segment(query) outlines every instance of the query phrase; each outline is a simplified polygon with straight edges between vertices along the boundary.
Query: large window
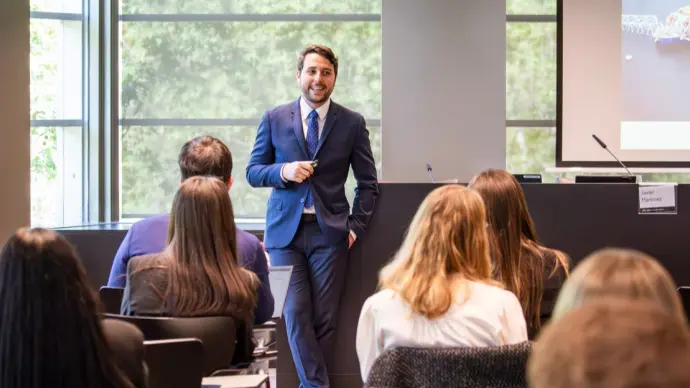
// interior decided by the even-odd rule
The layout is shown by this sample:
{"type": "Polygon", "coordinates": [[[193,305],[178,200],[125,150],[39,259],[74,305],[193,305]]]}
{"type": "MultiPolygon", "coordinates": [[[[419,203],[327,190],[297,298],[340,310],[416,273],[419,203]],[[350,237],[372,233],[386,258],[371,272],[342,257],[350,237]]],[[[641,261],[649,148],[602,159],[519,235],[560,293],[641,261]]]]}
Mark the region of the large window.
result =
{"type": "MultiPolygon", "coordinates": [[[[506,131],[507,169],[515,173],[543,173],[546,168],[555,167],[555,136],[557,92],[557,0],[507,0],[506,53],[506,94],[507,104],[506,131]]],[[[553,181],[552,176],[545,174],[545,181],[553,181]]]]}
{"type": "Polygon", "coordinates": [[[31,224],[49,227],[81,224],[83,220],[83,148],[84,116],[83,79],[84,29],[82,0],[32,0],[30,25],[31,43],[30,63],[31,83],[31,224]]]}
{"type": "MultiPolygon", "coordinates": [[[[332,47],[340,61],[337,84],[332,99],[363,114],[367,120],[376,160],[380,163],[381,61],[381,29],[380,20],[381,0],[354,0],[334,2],[324,0],[292,1],[249,0],[152,2],[147,0],[122,0],[120,19],[120,156],[121,213],[123,218],[133,218],[167,211],[179,182],[176,158],[183,143],[196,136],[208,134],[222,139],[233,152],[235,184],[230,192],[238,218],[263,218],[269,190],[250,188],[245,180],[245,170],[261,116],[267,108],[296,100],[300,93],[296,79],[296,57],[301,48],[312,43],[324,44],[332,47]]],[[[352,195],[354,182],[350,178],[346,192],[352,195]]]]}

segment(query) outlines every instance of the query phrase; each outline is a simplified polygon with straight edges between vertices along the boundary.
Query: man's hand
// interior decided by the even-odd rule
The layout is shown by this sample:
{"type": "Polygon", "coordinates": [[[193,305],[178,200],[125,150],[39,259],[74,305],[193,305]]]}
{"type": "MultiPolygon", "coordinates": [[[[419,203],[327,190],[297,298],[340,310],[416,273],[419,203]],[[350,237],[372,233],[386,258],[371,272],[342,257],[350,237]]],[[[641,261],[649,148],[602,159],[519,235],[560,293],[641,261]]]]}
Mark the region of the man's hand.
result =
{"type": "Polygon", "coordinates": [[[285,180],[300,183],[309,178],[313,174],[314,170],[309,161],[298,161],[285,164],[282,169],[282,176],[285,180]]]}
{"type": "Polygon", "coordinates": [[[348,249],[354,244],[355,240],[355,239],[352,234],[348,234],[349,243],[348,244],[348,249]]]}

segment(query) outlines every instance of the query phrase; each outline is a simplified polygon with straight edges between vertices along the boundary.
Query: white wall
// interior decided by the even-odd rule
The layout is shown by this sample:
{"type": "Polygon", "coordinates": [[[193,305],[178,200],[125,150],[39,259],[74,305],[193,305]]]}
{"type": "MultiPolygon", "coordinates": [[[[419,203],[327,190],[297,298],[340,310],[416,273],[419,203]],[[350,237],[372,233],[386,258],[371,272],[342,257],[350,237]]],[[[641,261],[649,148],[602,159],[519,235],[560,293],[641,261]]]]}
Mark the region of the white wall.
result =
{"type": "Polygon", "coordinates": [[[383,0],[382,21],[383,46],[382,63],[382,180],[408,182],[430,181],[424,163],[431,163],[436,180],[456,178],[466,183],[472,175],[485,168],[505,168],[505,104],[506,100],[505,77],[505,46],[506,0],[383,0]]]}
{"type": "Polygon", "coordinates": [[[30,103],[29,84],[30,80],[29,63],[30,40],[29,25],[29,1],[13,0],[3,2],[0,13],[0,218],[0,246],[2,246],[11,233],[20,226],[29,226],[30,220],[30,119],[29,115],[30,103]]]}

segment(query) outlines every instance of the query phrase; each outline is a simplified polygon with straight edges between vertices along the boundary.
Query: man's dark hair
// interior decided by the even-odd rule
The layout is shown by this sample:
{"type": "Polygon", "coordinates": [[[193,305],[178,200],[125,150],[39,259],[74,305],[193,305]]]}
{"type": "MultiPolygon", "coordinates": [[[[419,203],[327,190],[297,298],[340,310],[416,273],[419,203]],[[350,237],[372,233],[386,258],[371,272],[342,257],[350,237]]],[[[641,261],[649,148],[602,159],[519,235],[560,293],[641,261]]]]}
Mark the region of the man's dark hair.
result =
{"type": "Polygon", "coordinates": [[[195,176],[213,176],[218,178],[227,183],[232,175],[233,162],[231,153],[227,146],[220,140],[211,136],[199,136],[185,143],[181,149],[178,160],[182,180],[195,176]]]}
{"type": "Polygon", "coordinates": [[[330,48],[326,46],[320,45],[311,45],[302,50],[298,59],[297,68],[300,73],[303,69],[304,63],[304,59],[308,54],[315,53],[327,59],[333,66],[336,77],[338,73],[338,59],[330,48]]]}

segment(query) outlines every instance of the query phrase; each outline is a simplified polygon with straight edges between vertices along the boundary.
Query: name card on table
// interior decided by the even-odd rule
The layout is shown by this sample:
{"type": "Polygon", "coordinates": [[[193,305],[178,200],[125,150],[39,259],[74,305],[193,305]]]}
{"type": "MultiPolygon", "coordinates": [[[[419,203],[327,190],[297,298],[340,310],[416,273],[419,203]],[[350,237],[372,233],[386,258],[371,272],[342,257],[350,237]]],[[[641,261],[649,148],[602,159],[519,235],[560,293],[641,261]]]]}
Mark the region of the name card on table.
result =
{"type": "Polygon", "coordinates": [[[677,186],[674,184],[657,184],[649,185],[639,185],[639,214],[677,214],[677,201],[676,190],[677,186]]]}

